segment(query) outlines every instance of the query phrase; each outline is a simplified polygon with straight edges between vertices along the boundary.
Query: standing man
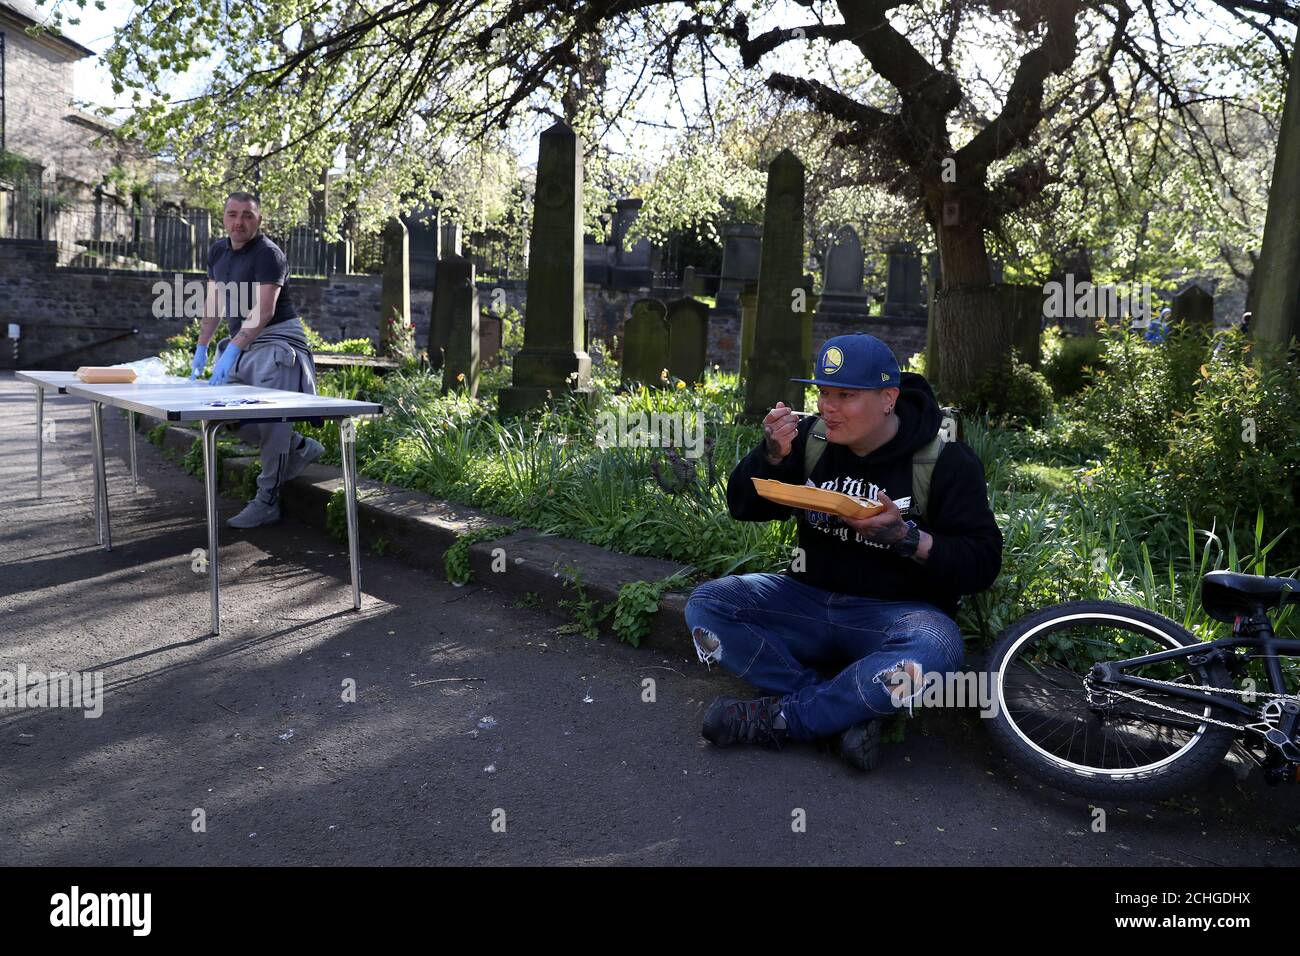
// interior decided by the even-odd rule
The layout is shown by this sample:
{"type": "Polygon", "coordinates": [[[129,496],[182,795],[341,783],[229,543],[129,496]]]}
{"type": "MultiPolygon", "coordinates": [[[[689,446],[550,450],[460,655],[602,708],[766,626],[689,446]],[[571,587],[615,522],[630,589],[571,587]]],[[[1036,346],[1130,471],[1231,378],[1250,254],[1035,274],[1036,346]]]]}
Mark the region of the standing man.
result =
{"type": "Polygon", "coordinates": [[[880,339],[861,333],[830,338],[821,349],[812,379],[792,379],[818,386],[820,418],[799,418],[780,402],[763,420],[764,439],[733,470],[726,490],[731,517],[746,522],[797,519],[799,547],[788,573],[733,575],[704,583],[692,592],[684,612],[701,662],[716,663],[769,695],[748,700],[719,697],[704,713],[702,735],[716,746],[745,743],[779,747],[787,740],[836,739],[841,755],[856,768],[870,770],[879,758],[880,719],[917,700],[931,676],[957,670],[964,660],[964,641],[955,621],[960,596],[990,588],[1000,571],[1003,539],[989,504],[981,460],[962,441],[941,439],[942,413],[928,383],[919,375],[901,372],[894,354],[880,339]],[[868,518],[849,518],[777,504],[757,495],[752,478],[773,479],[880,501],[885,510],[868,518]]]}
{"type": "MultiPolygon", "coordinates": [[[[223,220],[227,236],[210,247],[205,312],[193,361],[191,379],[201,375],[207,363],[207,348],[223,315],[234,334],[219,341],[210,385],[234,384],[315,394],[316,373],[304,329],[293,302],[289,282],[287,258],[281,249],[260,232],[260,202],[251,193],[232,192],[225,201],[223,220]]],[[[260,441],[261,472],[255,497],[226,524],[235,528],[250,528],[280,520],[279,490],[282,484],[298,475],[324,451],[321,444],[294,431],[291,423],[264,423],[256,425],[260,441]]]]}

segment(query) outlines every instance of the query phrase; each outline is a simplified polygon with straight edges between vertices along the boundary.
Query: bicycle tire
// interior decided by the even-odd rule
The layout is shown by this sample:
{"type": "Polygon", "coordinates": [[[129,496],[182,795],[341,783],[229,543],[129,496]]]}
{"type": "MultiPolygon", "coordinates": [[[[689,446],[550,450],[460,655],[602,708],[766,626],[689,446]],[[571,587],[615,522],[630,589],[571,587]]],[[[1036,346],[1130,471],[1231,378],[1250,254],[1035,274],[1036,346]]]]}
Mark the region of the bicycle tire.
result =
{"type": "MultiPolygon", "coordinates": [[[[1032,742],[1007,712],[1004,682],[1008,661],[1026,640],[1053,633],[1051,624],[1066,625],[1094,621],[1118,628],[1127,623],[1131,628],[1171,647],[1202,643],[1174,621],[1147,609],[1109,601],[1075,601],[1028,614],[1007,628],[997,639],[986,664],[989,681],[999,707],[990,721],[990,730],[1000,750],[1016,764],[1040,780],[1062,790],[1088,798],[1113,800],[1124,799],[1157,800],[1197,788],[1221,763],[1239,731],[1209,723],[1201,723],[1191,741],[1162,762],[1145,769],[1092,767],[1054,757],[1032,742]]],[[[1198,684],[1227,688],[1233,686],[1224,665],[1208,663],[1196,666],[1182,664],[1198,684]]],[[[1187,701],[1187,709],[1203,716],[1208,708],[1215,719],[1232,721],[1236,714],[1187,701]]]]}

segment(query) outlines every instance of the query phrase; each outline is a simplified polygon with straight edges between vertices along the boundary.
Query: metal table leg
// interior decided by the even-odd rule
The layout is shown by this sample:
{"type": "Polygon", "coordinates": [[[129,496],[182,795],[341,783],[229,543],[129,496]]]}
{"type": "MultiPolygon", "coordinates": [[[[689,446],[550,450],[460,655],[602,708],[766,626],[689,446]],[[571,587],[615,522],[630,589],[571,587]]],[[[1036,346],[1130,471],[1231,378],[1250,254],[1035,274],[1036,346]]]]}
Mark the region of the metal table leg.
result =
{"type": "Polygon", "coordinates": [[[133,485],[133,491],[138,491],[137,448],[136,449],[137,413],[130,409],[128,413],[129,435],[129,450],[131,473],[133,485]]]}
{"type": "Polygon", "coordinates": [[[359,574],[359,554],[356,492],[357,488],[355,454],[355,424],[351,418],[345,418],[340,421],[341,456],[343,465],[351,574],[354,610],[359,610],[361,606],[361,596],[359,574]]]}
{"type": "Polygon", "coordinates": [[[217,472],[216,435],[222,423],[205,420],[201,422],[208,530],[208,567],[210,579],[211,633],[215,637],[220,635],[219,584],[219,552],[217,498],[218,478],[217,472]]]}
{"type": "Polygon", "coordinates": [[[43,417],[44,386],[37,385],[36,403],[37,435],[36,461],[37,465],[37,498],[42,498],[43,468],[44,421],[43,417]]]}
{"type": "Polygon", "coordinates": [[[102,536],[101,542],[106,550],[111,550],[111,532],[109,515],[103,431],[102,402],[92,402],[92,427],[94,438],[94,454],[96,465],[96,481],[98,492],[98,508],[101,519],[102,536]]]}

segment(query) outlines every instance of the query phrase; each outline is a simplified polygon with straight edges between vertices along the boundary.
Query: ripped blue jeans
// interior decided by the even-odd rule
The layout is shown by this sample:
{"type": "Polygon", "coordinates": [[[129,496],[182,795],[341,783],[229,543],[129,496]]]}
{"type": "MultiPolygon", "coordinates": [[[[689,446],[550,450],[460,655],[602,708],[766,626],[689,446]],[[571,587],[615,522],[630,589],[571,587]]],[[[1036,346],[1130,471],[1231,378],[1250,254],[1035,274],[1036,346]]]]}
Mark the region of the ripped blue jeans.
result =
{"type": "Polygon", "coordinates": [[[684,613],[700,659],[707,664],[720,663],[723,668],[768,693],[779,696],[791,739],[808,740],[831,736],[859,722],[900,712],[894,701],[921,694],[923,675],[957,670],[964,660],[964,642],[955,621],[937,608],[924,602],[884,600],[823,591],[788,575],[757,573],[728,576],[701,584],[691,594],[684,613]]]}

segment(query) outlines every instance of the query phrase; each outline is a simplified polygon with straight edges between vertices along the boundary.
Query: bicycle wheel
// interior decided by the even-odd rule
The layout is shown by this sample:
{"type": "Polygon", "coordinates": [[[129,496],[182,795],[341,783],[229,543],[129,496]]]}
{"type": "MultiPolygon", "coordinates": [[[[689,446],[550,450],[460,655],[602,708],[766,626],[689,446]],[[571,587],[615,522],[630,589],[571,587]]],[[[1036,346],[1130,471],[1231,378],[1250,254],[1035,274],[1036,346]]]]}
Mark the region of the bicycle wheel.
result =
{"type": "MultiPolygon", "coordinates": [[[[1200,642],[1193,635],[1169,619],[1148,610],[1108,601],[1079,601],[1052,607],[1020,619],[998,638],[987,665],[997,707],[990,728],[1001,749],[1020,766],[1051,785],[1089,798],[1159,799],[1191,789],[1203,781],[1224,758],[1237,730],[1216,724],[1204,718],[1235,722],[1233,713],[1162,690],[1104,683],[1089,673],[1096,663],[1120,661],[1200,642]]],[[[1192,685],[1233,688],[1222,664],[1191,665],[1185,657],[1125,669],[1129,676],[1192,685]]]]}

